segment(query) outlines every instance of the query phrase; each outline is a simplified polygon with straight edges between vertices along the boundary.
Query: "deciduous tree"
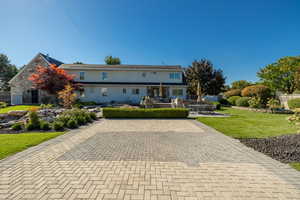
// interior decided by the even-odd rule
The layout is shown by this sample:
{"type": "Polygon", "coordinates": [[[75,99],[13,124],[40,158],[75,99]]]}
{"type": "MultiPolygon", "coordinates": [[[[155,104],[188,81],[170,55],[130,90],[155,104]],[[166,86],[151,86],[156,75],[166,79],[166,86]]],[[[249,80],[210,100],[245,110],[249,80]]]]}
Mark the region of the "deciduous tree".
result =
{"type": "Polygon", "coordinates": [[[9,90],[9,86],[8,81],[15,76],[18,72],[18,70],[16,66],[10,63],[10,61],[6,55],[2,54],[0,54],[0,90],[8,91],[9,90]]]}
{"type": "Polygon", "coordinates": [[[241,90],[248,86],[252,85],[252,83],[245,80],[240,80],[232,82],[231,86],[232,84],[232,89],[239,89],[241,90]]]}
{"type": "Polygon", "coordinates": [[[299,70],[300,66],[300,56],[296,56],[298,57],[285,57],[280,59],[276,62],[272,64],[268,65],[260,70],[257,74],[258,76],[261,80],[263,84],[268,86],[270,88],[275,91],[279,91],[290,94],[294,92],[296,90],[297,84],[297,71],[299,70]]]}
{"type": "Polygon", "coordinates": [[[200,83],[200,89],[202,94],[212,95],[216,95],[223,91],[225,80],[226,79],[223,74],[222,70],[218,70],[214,69],[213,64],[209,61],[205,59],[198,60],[200,61],[195,60],[192,64],[192,65],[187,68],[185,72],[186,78],[188,85],[188,90],[189,95],[194,96],[198,95],[197,94],[198,83],[200,83]]]}
{"type": "MultiPolygon", "coordinates": [[[[35,73],[34,73],[28,78],[33,82],[33,86],[38,89],[40,89],[46,91],[50,94],[53,95],[57,95],[58,92],[66,88],[64,87],[69,84],[73,85],[73,83],[74,75],[66,74],[68,73],[64,70],[60,68],[55,65],[50,65],[50,67],[46,67],[38,66],[35,73]]],[[[77,85],[74,86],[78,87],[77,85]]]]}
{"type": "Polygon", "coordinates": [[[60,100],[61,98],[64,107],[67,108],[71,108],[74,103],[76,99],[76,94],[74,92],[75,89],[73,88],[71,84],[67,84],[64,89],[58,92],[58,96],[60,100]]]}
{"type": "Polygon", "coordinates": [[[105,58],[105,63],[108,65],[117,65],[121,64],[121,62],[120,58],[117,57],[107,56],[105,58]]]}

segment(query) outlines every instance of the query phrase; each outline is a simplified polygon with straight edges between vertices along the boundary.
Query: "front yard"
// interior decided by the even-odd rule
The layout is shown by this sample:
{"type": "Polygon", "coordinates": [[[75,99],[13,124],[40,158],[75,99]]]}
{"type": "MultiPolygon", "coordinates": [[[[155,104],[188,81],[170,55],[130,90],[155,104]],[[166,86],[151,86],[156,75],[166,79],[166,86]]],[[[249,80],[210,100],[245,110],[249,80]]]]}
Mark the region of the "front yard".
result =
{"type": "Polygon", "coordinates": [[[63,134],[65,132],[29,132],[31,133],[13,134],[0,134],[0,159],[2,159],[10,155],[14,154],[18,152],[26,149],[32,146],[38,145],[39,144],[45,141],[56,137],[63,134]]]}
{"type": "Polygon", "coordinates": [[[35,108],[39,108],[39,106],[31,105],[19,105],[15,106],[10,106],[3,108],[0,109],[0,114],[8,113],[10,111],[22,110],[26,110],[27,111],[35,108]]]}
{"type": "Polygon", "coordinates": [[[212,127],[228,136],[239,139],[246,145],[270,156],[276,159],[289,164],[296,169],[300,171],[300,166],[297,145],[298,147],[298,141],[294,141],[290,134],[296,134],[298,129],[295,125],[289,123],[286,118],[291,115],[279,114],[260,113],[251,111],[234,109],[232,108],[225,108],[219,112],[230,114],[230,117],[199,117],[197,120],[207,125],[212,127]],[[255,141],[249,143],[250,138],[255,141]],[[289,159],[294,159],[298,161],[289,161],[289,159]],[[282,137],[275,137],[277,136],[284,136],[282,137]]]}
{"type": "Polygon", "coordinates": [[[249,111],[230,108],[223,108],[220,112],[232,115],[229,117],[201,117],[197,119],[199,121],[207,125],[212,127],[228,136],[236,138],[262,138],[274,136],[278,136],[288,134],[293,134],[297,133],[297,127],[289,123],[286,118],[291,115],[281,114],[277,114],[261,113],[249,111]]]}

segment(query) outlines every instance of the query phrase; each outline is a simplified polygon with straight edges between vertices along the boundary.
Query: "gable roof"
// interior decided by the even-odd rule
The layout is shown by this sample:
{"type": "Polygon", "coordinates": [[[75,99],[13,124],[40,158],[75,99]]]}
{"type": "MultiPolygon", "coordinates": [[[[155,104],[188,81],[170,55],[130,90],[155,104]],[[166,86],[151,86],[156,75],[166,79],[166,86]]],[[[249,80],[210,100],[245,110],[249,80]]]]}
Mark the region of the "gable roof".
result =
{"type": "Polygon", "coordinates": [[[59,66],[63,64],[64,64],[64,63],[49,56],[41,53],[38,53],[50,64],[56,64],[54,65],[59,66]]]}
{"type": "Polygon", "coordinates": [[[14,76],[9,82],[9,84],[10,84],[19,76],[26,70],[28,64],[32,63],[33,61],[39,57],[40,57],[45,60],[48,64],[56,64],[54,65],[59,66],[63,64],[63,62],[57,60],[47,55],[40,53],[38,53],[33,59],[14,76]]]}
{"type": "Polygon", "coordinates": [[[147,70],[151,71],[155,70],[166,71],[164,70],[170,71],[168,70],[175,71],[182,71],[182,69],[180,65],[122,65],[124,64],[118,65],[113,65],[95,64],[63,64],[59,67],[63,69],[83,70],[100,70],[119,71],[128,71],[143,70],[147,70]]]}

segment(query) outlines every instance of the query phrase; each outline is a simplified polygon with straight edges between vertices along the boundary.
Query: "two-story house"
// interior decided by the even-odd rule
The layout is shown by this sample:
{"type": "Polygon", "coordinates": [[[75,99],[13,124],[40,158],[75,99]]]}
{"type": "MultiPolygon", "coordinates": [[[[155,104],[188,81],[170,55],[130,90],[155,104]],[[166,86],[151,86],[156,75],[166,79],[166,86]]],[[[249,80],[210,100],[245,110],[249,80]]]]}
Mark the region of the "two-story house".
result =
{"type": "Polygon", "coordinates": [[[116,102],[139,103],[142,97],[145,96],[157,97],[161,96],[165,98],[186,98],[186,83],[184,82],[183,69],[179,66],[155,65],[108,65],[86,64],[65,64],[55,59],[43,54],[39,53],[10,81],[11,91],[11,105],[24,104],[47,103],[46,100],[49,100],[49,95],[43,91],[37,90],[33,87],[31,82],[27,79],[35,70],[37,66],[49,67],[51,64],[55,64],[66,71],[71,74],[75,74],[75,81],[82,84],[83,90],[77,94],[82,101],[94,101],[98,103],[116,102]],[[162,92],[160,91],[162,87],[162,92]]]}
{"type": "Polygon", "coordinates": [[[59,67],[71,74],[75,74],[75,81],[82,84],[84,89],[80,92],[79,97],[82,101],[94,101],[98,103],[115,102],[139,103],[143,96],[158,97],[162,95],[163,98],[175,98],[177,97],[185,99],[186,97],[186,85],[184,82],[183,72],[181,66],[151,65],[108,65],[86,64],[63,64],[59,67]],[[162,88],[162,93],[160,92],[160,88],[162,88]]]}

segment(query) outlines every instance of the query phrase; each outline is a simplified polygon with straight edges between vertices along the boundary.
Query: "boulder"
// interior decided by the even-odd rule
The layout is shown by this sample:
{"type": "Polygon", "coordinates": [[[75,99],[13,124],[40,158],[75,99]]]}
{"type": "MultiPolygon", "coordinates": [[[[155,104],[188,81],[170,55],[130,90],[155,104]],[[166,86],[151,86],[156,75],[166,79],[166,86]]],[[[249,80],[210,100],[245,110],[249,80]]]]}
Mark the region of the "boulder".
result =
{"type": "Polygon", "coordinates": [[[8,118],[8,114],[0,114],[0,120],[6,120],[4,119],[8,118]]]}
{"type": "Polygon", "coordinates": [[[16,121],[8,121],[10,122],[2,123],[0,124],[0,128],[8,128],[12,126],[12,125],[16,123],[16,121]]]}
{"type": "Polygon", "coordinates": [[[28,112],[29,111],[21,110],[15,110],[13,111],[9,111],[7,114],[10,116],[19,118],[27,114],[28,112]]]}

